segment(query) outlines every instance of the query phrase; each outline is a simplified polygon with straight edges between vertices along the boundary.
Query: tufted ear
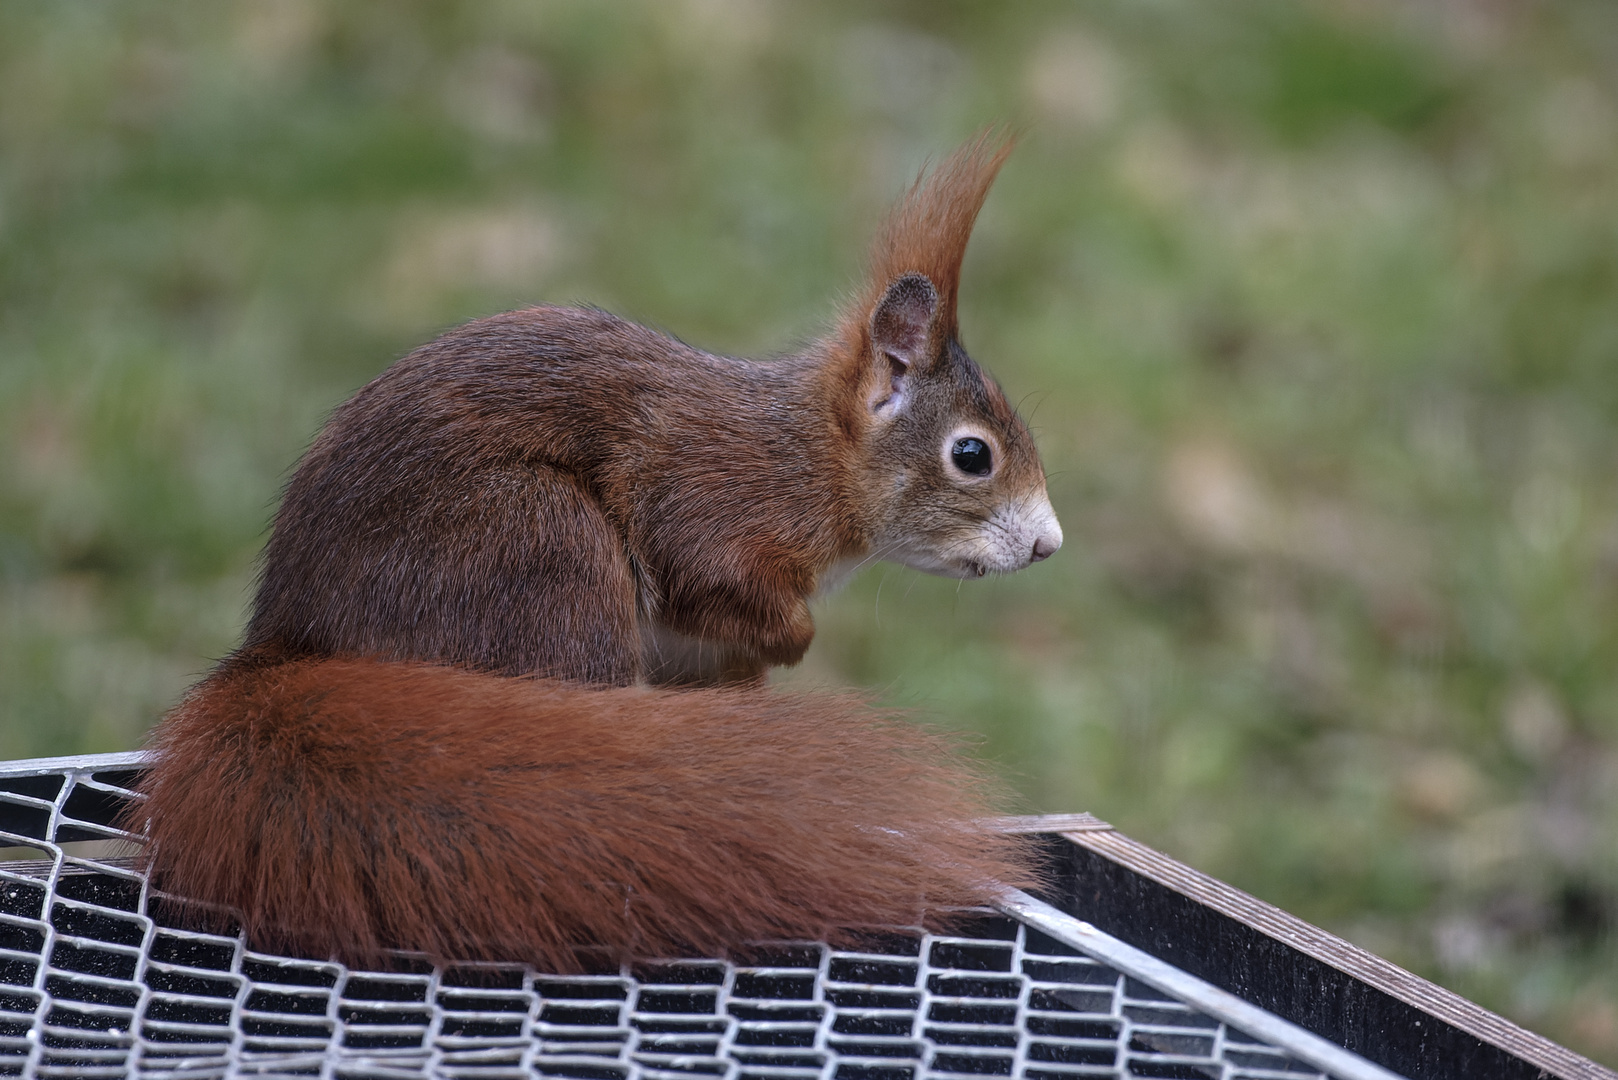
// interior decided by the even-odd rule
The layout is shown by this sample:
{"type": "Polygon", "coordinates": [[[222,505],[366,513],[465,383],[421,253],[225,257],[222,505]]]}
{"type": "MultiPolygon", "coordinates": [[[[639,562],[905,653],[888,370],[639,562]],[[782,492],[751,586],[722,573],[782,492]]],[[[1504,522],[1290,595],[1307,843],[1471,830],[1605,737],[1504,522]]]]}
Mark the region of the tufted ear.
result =
{"type": "Polygon", "coordinates": [[[938,307],[939,295],[931,281],[919,273],[907,273],[892,281],[871,315],[870,338],[875,361],[884,376],[872,401],[872,410],[880,415],[888,415],[901,409],[907,400],[910,381],[927,367],[933,318],[938,307]]]}

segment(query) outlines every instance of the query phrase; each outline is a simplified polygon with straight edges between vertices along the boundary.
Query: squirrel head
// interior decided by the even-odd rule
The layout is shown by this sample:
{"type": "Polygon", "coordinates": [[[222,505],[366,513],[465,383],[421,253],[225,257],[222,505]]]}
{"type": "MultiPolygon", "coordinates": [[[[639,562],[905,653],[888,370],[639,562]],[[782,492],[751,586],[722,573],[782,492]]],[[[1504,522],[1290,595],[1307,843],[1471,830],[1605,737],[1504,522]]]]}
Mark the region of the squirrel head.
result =
{"type": "Polygon", "coordinates": [[[872,554],[919,570],[961,578],[1019,570],[1056,552],[1063,535],[1047,495],[1044,472],[1033,439],[997,384],[971,359],[957,338],[956,299],[961,261],[973,223],[998,170],[1013,146],[1010,139],[989,131],[921,177],[894,210],[872,251],[870,275],[858,300],[845,311],[838,332],[846,420],[855,435],[856,465],[869,512],[872,554]]]}

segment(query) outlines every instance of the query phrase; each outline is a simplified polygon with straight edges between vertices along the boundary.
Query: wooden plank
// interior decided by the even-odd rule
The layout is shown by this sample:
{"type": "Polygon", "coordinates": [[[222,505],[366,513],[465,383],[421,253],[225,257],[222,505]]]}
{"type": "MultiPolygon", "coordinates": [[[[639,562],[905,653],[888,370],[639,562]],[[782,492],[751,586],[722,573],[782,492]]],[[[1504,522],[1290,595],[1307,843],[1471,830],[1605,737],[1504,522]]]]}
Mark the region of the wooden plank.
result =
{"type": "MultiPolygon", "coordinates": [[[[1514,1057],[1544,1076],[1568,1080],[1618,1080],[1618,1073],[1527,1030],[1459,996],[1280,909],[1129,838],[1090,814],[1069,814],[1003,820],[999,826],[1013,833],[1054,833],[1079,846],[1285,946],[1514,1057]]],[[[1446,1075],[1442,1068],[1427,1075],[1446,1075]]]]}

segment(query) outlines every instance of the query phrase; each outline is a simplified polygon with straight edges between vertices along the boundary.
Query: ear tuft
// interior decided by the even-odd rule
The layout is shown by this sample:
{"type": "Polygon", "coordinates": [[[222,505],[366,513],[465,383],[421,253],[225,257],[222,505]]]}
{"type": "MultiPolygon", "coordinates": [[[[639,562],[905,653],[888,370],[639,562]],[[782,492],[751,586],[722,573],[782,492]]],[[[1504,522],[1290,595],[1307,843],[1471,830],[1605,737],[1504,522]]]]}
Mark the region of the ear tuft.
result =
{"type": "Polygon", "coordinates": [[[932,282],[919,273],[906,273],[892,282],[875,308],[871,320],[871,337],[873,348],[908,368],[925,358],[932,320],[938,306],[939,295],[932,282]]]}
{"type": "Polygon", "coordinates": [[[937,294],[933,323],[943,337],[957,337],[956,302],[962,258],[975,220],[994,179],[1013,146],[1014,137],[1001,129],[989,129],[923,174],[894,207],[872,247],[866,283],[854,305],[848,308],[844,331],[862,332],[881,297],[905,276],[916,275],[925,279],[937,294]]]}
{"type": "Polygon", "coordinates": [[[873,374],[879,376],[867,406],[879,416],[893,415],[906,407],[914,380],[936,349],[958,337],[956,302],[962,258],[975,219],[992,182],[1013,146],[1013,136],[1000,129],[989,129],[920,176],[893,209],[872,246],[865,280],[842,310],[831,339],[845,386],[871,389],[873,374]],[[869,369],[872,360],[879,366],[876,374],[869,369]]]}

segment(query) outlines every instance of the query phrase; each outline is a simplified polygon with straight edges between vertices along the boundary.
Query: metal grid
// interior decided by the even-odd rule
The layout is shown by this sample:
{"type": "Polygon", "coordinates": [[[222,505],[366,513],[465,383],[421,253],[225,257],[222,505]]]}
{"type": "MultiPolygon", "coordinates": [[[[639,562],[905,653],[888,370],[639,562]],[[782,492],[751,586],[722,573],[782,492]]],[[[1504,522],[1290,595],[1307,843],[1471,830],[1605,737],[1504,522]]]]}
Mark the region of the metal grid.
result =
{"type": "Polygon", "coordinates": [[[1212,989],[1024,896],[1018,919],[989,911],[975,916],[958,937],[894,930],[872,935],[858,951],[837,951],[815,942],[765,945],[741,964],[696,959],[563,978],[512,965],[432,966],[403,956],[400,971],[381,973],[252,952],[241,938],[197,933],[174,926],[174,905],[145,882],[128,853],[137,840],[110,827],[139,766],[138,754],[0,764],[0,845],[13,845],[0,864],[0,1074],[38,1076],[564,1077],[591,1080],[708,1076],[736,1080],[908,1080],[1000,1076],[1047,1080],[1088,1077],[1148,1077],[1195,1080],[1317,1080],[1391,1075],[1237,1000],[1227,1007],[1212,989]],[[1264,1043],[1229,1022],[1233,1017],[1267,1035],[1264,1043]]]}

